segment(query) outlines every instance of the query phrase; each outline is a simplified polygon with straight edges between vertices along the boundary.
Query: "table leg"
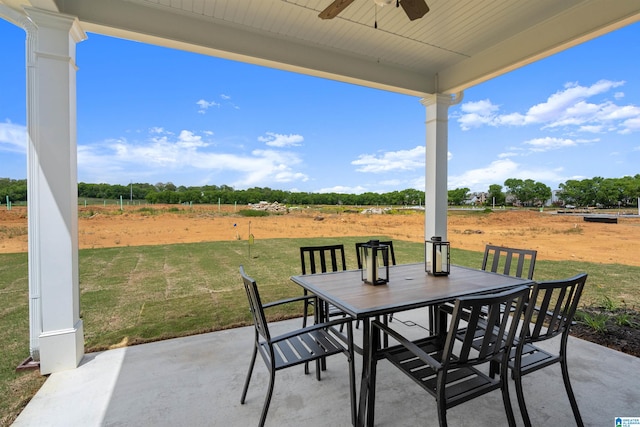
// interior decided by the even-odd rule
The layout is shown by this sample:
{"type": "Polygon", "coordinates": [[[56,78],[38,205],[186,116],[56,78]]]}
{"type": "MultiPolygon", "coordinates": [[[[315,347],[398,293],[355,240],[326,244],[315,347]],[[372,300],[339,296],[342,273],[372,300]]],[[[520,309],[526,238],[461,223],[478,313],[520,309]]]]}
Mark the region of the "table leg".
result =
{"type": "Polygon", "coordinates": [[[357,426],[362,427],[371,422],[368,418],[368,411],[373,408],[371,398],[373,397],[370,392],[371,369],[370,360],[371,351],[370,347],[371,325],[369,317],[362,320],[363,336],[362,359],[362,373],[358,409],[357,426]]]}
{"type": "Polygon", "coordinates": [[[435,331],[443,340],[446,336],[448,331],[448,325],[447,314],[444,310],[440,310],[438,306],[433,306],[433,308],[436,312],[435,314],[436,322],[436,326],[435,331]]]}

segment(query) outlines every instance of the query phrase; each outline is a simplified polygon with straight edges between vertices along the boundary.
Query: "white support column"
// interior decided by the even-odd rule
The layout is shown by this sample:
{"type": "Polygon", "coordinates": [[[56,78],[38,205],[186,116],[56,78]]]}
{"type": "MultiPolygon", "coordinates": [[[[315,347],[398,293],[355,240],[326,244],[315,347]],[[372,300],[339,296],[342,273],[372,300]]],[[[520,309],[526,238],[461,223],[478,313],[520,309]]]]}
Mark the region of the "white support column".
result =
{"type": "Polygon", "coordinates": [[[39,361],[41,375],[77,367],[84,354],[83,322],[80,318],[79,296],[77,191],[76,80],[75,45],[86,38],[75,17],[32,8],[24,8],[29,18],[25,25],[27,32],[27,86],[28,168],[29,276],[30,308],[31,354],[34,360],[39,361]]]}
{"type": "Polygon", "coordinates": [[[435,236],[440,236],[447,241],[447,218],[448,196],[447,182],[448,178],[448,107],[457,103],[462,99],[462,92],[454,98],[450,95],[436,94],[424,98],[420,101],[426,108],[426,159],[425,182],[425,240],[435,236]]]}

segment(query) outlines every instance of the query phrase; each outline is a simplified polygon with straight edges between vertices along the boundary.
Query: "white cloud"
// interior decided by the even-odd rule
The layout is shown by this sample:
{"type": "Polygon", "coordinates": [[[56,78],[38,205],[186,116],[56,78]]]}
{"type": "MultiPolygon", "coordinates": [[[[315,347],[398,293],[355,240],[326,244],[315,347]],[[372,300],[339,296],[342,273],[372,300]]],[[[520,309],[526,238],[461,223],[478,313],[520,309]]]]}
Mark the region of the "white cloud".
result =
{"type": "Polygon", "coordinates": [[[211,151],[212,144],[193,131],[181,130],[176,138],[166,131],[162,134],[155,132],[144,141],[130,141],[124,138],[109,140],[96,144],[78,146],[78,166],[81,179],[87,182],[127,182],[131,176],[142,177],[158,176],[160,181],[164,181],[177,174],[194,175],[201,171],[210,174],[226,174],[232,182],[224,182],[224,184],[240,187],[264,186],[288,182],[303,182],[308,180],[308,176],[294,168],[302,162],[300,157],[293,153],[273,150],[255,150],[249,153],[211,151]]]}
{"type": "Polygon", "coordinates": [[[565,90],[557,92],[549,97],[546,102],[538,104],[530,108],[527,113],[528,121],[534,123],[549,123],[555,122],[558,116],[564,116],[566,112],[576,105],[581,103],[585,99],[608,91],[613,88],[621,86],[626,82],[622,81],[614,82],[607,80],[601,80],[588,87],[581,86],[576,83],[569,83],[565,84],[565,90]]]}
{"type": "Polygon", "coordinates": [[[623,126],[624,129],[620,131],[620,133],[625,134],[630,133],[634,131],[640,131],[640,116],[638,117],[629,119],[624,121],[623,126]]]}
{"type": "Polygon", "coordinates": [[[487,191],[491,184],[496,184],[503,185],[504,181],[509,178],[528,179],[532,179],[535,181],[544,182],[548,185],[563,182],[570,178],[561,176],[562,169],[554,169],[532,168],[509,159],[502,159],[491,162],[488,166],[480,168],[469,170],[460,175],[450,175],[448,179],[448,189],[462,188],[466,187],[473,191],[487,191]]]}
{"type": "Polygon", "coordinates": [[[463,114],[458,119],[460,125],[463,130],[467,130],[484,125],[491,125],[495,118],[496,113],[499,111],[499,106],[493,104],[488,99],[479,101],[463,103],[460,108],[463,114]]]}
{"type": "Polygon", "coordinates": [[[421,176],[413,179],[408,182],[407,188],[411,188],[423,191],[425,191],[425,176],[423,175],[421,176]]]}
{"type": "MultiPolygon", "coordinates": [[[[548,97],[546,101],[532,106],[524,114],[518,112],[502,113],[499,107],[488,100],[468,102],[461,105],[457,120],[462,130],[468,130],[486,125],[495,127],[502,126],[522,126],[535,124],[540,125],[544,128],[560,128],[576,126],[578,131],[592,133],[596,132],[613,131],[621,133],[628,133],[639,130],[635,125],[634,119],[640,120],[640,107],[632,105],[620,105],[608,100],[589,102],[588,99],[601,95],[626,83],[622,81],[601,80],[590,86],[582,86],[576,83],[567,83],[564,88],[548,97]]],[[[612,95],[615,100],[622,99],[624,94],[617,92],[612,95]]]]}
{"type": "Polygon", "coordinates": [[[205,147],[210,145],[202,141],[202,137],[193,133],[192,131],[182,130],[179,135],[177,142],[179,146],[184,148],[205,147]]]}
{"type": "Polygon", "coordinates": [[[205,114],[207,110],[211,107],[218,107],[221,105],[220,104],[214,101],[207,101],[203,99],[201,99],[195,103],[201,108],[198,111],[198,113],[203,114],[205,114]]]}
{"type": "Polygon", "coordinates": [[[26,126],[14,124],[8,121],[0,124],[0,151],[20,153],[26,153],[27,141],[27,133],[26,126]]]}
{"type": "Polygon", "coordinates": [[[296,134],[291,134],[287,135],[270,132],[266,132],[266,136],[262,136],[258,137],[258,141],[263,142],[268,146],[281,148],[282,147],[301,146],[304,140],[303,136],[296,134]]]}
{"type": "Polygon", "coordinates": [[[514,176],[520,166],[519,164],[509,159],[495,160],[487,167],[468,170],[461,175],[456,176],[450,175],[448,179],[448,187],[452,189],[465,187],[469,188],[473,191],[486,191],[489,185],[495,183],[502,183],[507,179],[514,176]]]}
{"type": "Polygon", "coordinates": [[[602,125],[587,125],[579,127],[579,131],[583,132],[594,133],[603,133],[605,129],[604,129],[602,125]]]}
{"type": "MultiPolygon", "coordinates": [[[[543,138],[537,138],[524,142],[524,144],[530,146],[530,150],[536,152],[542,152],[564,148],[576,146],[580,143],[578,141],[570,139],[555,138],[549,137],[545,137],[543,138]]],[[[582,141],[583,143],[587,141],[582,141]]]]}
{"type": "Polygon", "coordinates": [[[225,104],[225,105],[229,106],[234,109],[238,110],[241,108],[232,102],[231,101],[231,96],[224,94],[220,94],[220,98],[224,101],[226,101],[225,104]]]}
{"type": "Polygon", "coordinates": [[[240,171],[244,173],[243,177],[235,181],[232,185],[242,187],[259,185],[263,186],[265,182],[279,182],[308,181],[307,175],[293,170],[292,166],[296,165],[301,163],[301,159],[293,153],[271,150],[254,150],[249,157],[236,156],[234,160],[237,164],[228,168],[230,169],[240,171]]]}
{"type": "Polygon", "coordinates": [[[370,172],[374,173],[387,172],[397,170],[412,170],[425,167],[425,146],[418,146],[409,150],[401,150],[393,152],[386,152],[379,155],[364,154],[359,156],[358,159],[351,162],[352,165],[359,166],[356,170],[360,172],[370,172]]]}

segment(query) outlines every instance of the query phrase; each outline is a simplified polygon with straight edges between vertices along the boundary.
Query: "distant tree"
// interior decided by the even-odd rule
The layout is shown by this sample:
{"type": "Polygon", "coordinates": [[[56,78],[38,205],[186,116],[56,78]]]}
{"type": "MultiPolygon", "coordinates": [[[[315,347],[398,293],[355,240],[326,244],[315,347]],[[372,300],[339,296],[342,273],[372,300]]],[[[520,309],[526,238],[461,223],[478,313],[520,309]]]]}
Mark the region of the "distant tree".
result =
{"type": "Polygon", "coordinates": [[[582,186],[581,181],[575,180],[569,180],[564,183],[560,183],[559,186],[558,199],[562,201],[565,204],[579,206],[587,206],[584,203],[582,186]]]}
{"type": "Polygon", "coordinates": [[[510,193],[521,203],[526,206],[538,205],[542,205],[551,198],[552,194],[551,189],[543,183],[534,181],[530,179],[523,180],[519,179],[511,178],[505,181],[505,185],[510,193]]]}
{"type": "Polygon", "coordinates": [[[448,203],[451,205],[462,205],[466,199],[469,192],[469,188],[459,188],[448,191],[448,203]]]}
{"type": "Polygon", "coordinates": [[[552,191],[550,187],[543,183],[539,182],[534,182],[532,190],[532,202],[534,205],[541,206],[545,205],[547,201],[552,198],[552,191]]]}
{"type": "Polygon", "coordinates": [[[7,196],[9,199],[9,201],[13,203],[18,202],[27,202],[27,180],[25,179],[18,180],[7,178],[0,178],[0,204],[6,203],[7,196]]]}
{"type": "Polygon", "coordinates": [[[495,203],[497,205],[501,205],[505,204],[506,196],[502,191],[503,187],[498,184],[493,184],[489,186],[487,204],[491,205],[491,204],[495,203]]]}
{"type": "Polygon", "coordinates": [[[401,192],[405,195],[404,196],[405,203],[408,205],[419,205],[424,204],[424,191],[420,191],[415,189],[406,189],[401,192]]]}

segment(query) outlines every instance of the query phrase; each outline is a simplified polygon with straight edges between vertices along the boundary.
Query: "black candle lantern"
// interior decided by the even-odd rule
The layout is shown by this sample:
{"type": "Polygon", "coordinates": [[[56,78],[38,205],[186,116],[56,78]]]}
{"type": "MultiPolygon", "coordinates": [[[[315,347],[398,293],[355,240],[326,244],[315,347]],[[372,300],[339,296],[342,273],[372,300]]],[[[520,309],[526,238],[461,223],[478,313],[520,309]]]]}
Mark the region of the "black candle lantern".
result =
{"type": "Polygon", "coordinates": [[[389,277],[389,264],[388,260],[389,256],[389,250],[388,245],[381,245],[378,240],[370,240],[370,241],[360,246],[362,265],[361,276],[363,281],[368,284],[375,285],[379,285],[388,283],[389,277]]]}
{"type": "Polygon", "coordinates": [[[450,243],[446,241],[442,241],[442,238],[438,236],[434,236],[429,240],[425,241],[425,272],[434,276],[442,276],[449,275],[450,271],[450,243]]]}

